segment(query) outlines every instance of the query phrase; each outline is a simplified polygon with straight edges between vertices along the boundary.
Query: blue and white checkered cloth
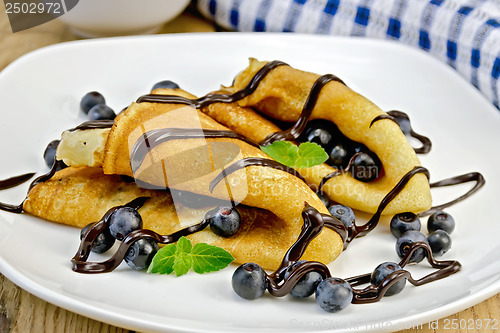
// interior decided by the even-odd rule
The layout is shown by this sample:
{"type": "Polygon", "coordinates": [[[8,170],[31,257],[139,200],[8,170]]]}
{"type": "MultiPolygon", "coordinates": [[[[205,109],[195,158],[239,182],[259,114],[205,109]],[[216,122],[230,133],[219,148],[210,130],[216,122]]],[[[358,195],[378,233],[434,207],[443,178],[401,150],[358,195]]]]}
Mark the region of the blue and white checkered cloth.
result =
{"type": "Polygon", "coordinates": [[[202,14],[226,29],[239,31],[294,32],[354,36],[395,40],[424,50],[453,67],[483,93],[496,107],[500,109],[500,0],[197,0],[197,8],[202,14]]]}

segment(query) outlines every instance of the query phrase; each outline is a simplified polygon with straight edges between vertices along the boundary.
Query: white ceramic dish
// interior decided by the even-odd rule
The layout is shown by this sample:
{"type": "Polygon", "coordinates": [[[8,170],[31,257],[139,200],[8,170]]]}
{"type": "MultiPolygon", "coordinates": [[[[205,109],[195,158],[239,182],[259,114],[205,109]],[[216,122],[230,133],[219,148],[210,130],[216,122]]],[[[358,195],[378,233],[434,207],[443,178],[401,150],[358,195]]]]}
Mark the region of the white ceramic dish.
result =
{"type": "MultiPolygon", "coordinates": [[[[203,275],[189,274],[179,278],[135,272],[122,265],[110,274],[84,275],[71,272],[70,260],[78,246],[79,230],[27,216],[0,212],[0,271],[19,286],[48,301],[81,314],[116,325],[142,331],[220,332],[225,331],[324,331],[395,330],[418,325],[459,311],[477,303],[500,291],[500,246],[496,238],[500,232],[498,196],[500,184],[497,168],[500,158],[494,145],[500,141],[500,113],[452,69],[423,53],[394,43],[368,40],[295,35],[231,34],[197,34],[190,35],[134,37],[74,42],[49,47],[22,57],[0,73],[0,100],[2,104],[0,180],[28,171],[46,172],[42,156],[45,146],[63,130],[74,126],[84,120],[78,109],[79,99],[88,91],[97,90],[103,93],[111,106],[118,110],[149,90],[155,82],[165,79],[177,81],[183,88],[201,95],[223,84],[229,84],[236,73],[246,66],[248,57],[283,60],[297,68],[322,73],[336,73],[349,85],[374,101],[384,109],[400,109],[410,114],[415,128],[433,140],[433,151],[421,159],[435,180],[471,171],[481,171],[488,182],[479,193],[448,210],[456,218],[458,225],[453,237],[453,249],[444,257],[458,259],[463,265],[463,270],[454,276],[420,287],[409,286],[398,296],[386,298],[376,304],[354,305],[337,314],[329,314],[321,310],[312,298],[304,301],[266,296],[254,301],[245,301],[234,294],[229,283],[234,266],[219,272],[203,275]]],[[[346,277],[369,272],[380,262],[397,259],[394,249],[395,239],[382,225],[365,238],[357,240],[330,267],[335,276],[346,277]]],[[[0,202],[19,203],[25,197],[26,186],[0,192],[0,202]]],[[[469,187],[465,186],[434,192],[436,202],[443,202],[469,187]]],[[[416,277],[425,275],[430,269],[425,264],[409,268],[416,277]]]]}

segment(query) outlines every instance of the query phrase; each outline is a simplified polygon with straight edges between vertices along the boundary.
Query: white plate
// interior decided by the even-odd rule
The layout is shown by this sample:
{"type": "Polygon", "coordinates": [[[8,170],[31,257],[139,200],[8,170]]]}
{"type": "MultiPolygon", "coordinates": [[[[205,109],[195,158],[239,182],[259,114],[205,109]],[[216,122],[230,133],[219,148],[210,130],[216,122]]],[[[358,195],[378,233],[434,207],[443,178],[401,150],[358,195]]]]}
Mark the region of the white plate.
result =
{"type": "MultiPolygon", "coordinates": [[[[110,274],[84,275],[71,272],[70,261],[78,246],[78,230],[27,216],[0,212],[0,269],[3,274],[26,290],[50,302],[81,314],[116,325],[138,330],[215,332],[228,331],[317,331],[395,330],[414,326],[460,311],[500,291],[500,246],[497,240],[500,229],[498,197],[500,180],[497,170],[500,161],[496,145],[500,140],[500,113],[452,69],[423,53],[391,42],[314,36],[255,34],[196,34],[190,35],[136,37],[74,42],[45,48],[21,58],[0,73],[0,95],[2,118],[0,125],[1,149],[0,179],[31,171],[46,172],[42,157],[45,146],[63,130],[84,121],[78,107],[81,96],[91,90],[101,91],[117,111],[149,90],[155,82],[165,79],[177,81],[182,87],[197,94],[203,94],[223,84],[230,84],[234,75],[246,66],[248,57],[285,61],[297,68],[322,73],[335,73],[351,86],[385,109],[400,109],[410,114],[415,128],[433,139],[434,149],[421,160],[431,170],[432,181],[470,171],[481,171],[487,180],[486,187],[468,200],[449,209],[459,223],[453,238],[453,249],[444,257],[459,259],[464,269],[454,276],[420,287],[407,286],[401,294],[370,305],[353,305],[338,314],[328,314],[317,307],[313,298],[304,301],[266,296],[254,301],[246,301],[235,295],[230,286],[230,279],[235,267],[202,276],[193,273],[179,278],[135,272],[123,266],[110,274]]],[[[355,242],[330,267],[335,276],[346,277],[369,272],[380,262],[397,259],[394,249],[395,240],[384,225],[372,234],[355,242]]],[[[24,197],[26,186],[0,192],[0,202],[19,203],[24,197]]],[[[436,201],[441,202],[467,190],[467,186],[434,192],[436,201]]],[[[423,264],[409,268],[417,278],[431,270],[423,264]]]]}

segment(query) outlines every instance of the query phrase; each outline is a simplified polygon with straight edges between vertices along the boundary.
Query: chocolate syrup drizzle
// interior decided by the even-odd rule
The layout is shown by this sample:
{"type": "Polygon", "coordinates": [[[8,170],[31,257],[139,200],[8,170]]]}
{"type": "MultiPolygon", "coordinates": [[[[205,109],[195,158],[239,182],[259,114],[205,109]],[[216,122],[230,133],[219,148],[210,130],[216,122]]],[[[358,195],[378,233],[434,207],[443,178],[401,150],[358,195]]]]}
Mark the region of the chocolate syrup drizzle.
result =
{"type": "Polygon", "coordinates": [[[272,69],[281,66],[290,66],[282,61],[273,61],[265,64],[254,76],[247,85],[246,87],[232,94],[208,94],[202,97],[195,99],[189,99],[184,97],[172,95],[163,95],[149,94],[139,97],[136,102],[140,103],[144,102],[157,103],[185,104],[199,109],[214,103],[233,103],[242,99],[252,94],[257,88],[260,83],[272,69]]]}
{"type": "Polygon", "coordinates": [[[190,139],[221,138],[231,138],[241,140],[258,148],[258,144],[251,140],[241,135],[229,130],[217,130],[194,128],[164,128],[149,131],[143,134],[142,139],[139,139],[133,146],[130,159],[132,171],[136,172],[140,167],[150,150],[162,143],[179,139],[190,139]]]}
{"type": "MultiPolygon", "coordinates": [[[[52,177],[58,169],[65,167],[64,162],[56,160],[51,168],[47,173],[40,176],[33,180],[29,187],[28,192],[36,185],[46,181],[52,177]]],[[[36,173],[28,173],[17,177],[13,177],[3,181],[0,181],[0,190],[8,188],[19,185],[25,182],[31,178],[36,173]]],[[[23,213],[23,206],[25,199],[21,204],[17,205],[8,204],[0,202],[0,210],[7,211],[13,213],[23,213]]]]}
{"type": "Polygon", "coordinates": [[[396,119],[397,118],[403,119],[407,121],[409,126],[409,133],[407,134],[421,142],[422,146],[414,149],[417,154],[424,154],[429,153],[432,147],[432,141],[427,137],[417,133],[413,130],[409,116],[405,113],[401,111],[396,110],[386,111],[386,114],[382,114],[374,118],[371,122],[369,128],[376,122],[383,119],[387,119],[391,120],[400,126],[400,125],[396,119]]]}
{"type": "Polygon", "coordinates": [[[275,132],[269,135],[259,143],[263,146],[269,145],[276,141],[280,141],[285,140],[294,141],[302,134],[305,129],[321,91],[326,84],[332,81],[340,82],[345,85],[345,84],[341,79],[334,75],[330,74],[326,74],[319,77],[314,83],[303,107],[301,114],[295,124],[287,130],[275,132]]]}
{"type": "Polygon", "coordinates": [[[74,128],[69,130],[70,131],[82,130],[101,129],[110,128],[114,125],[114,120],[93,120],[89,121],[86,121],[74,128]]]}
{"type": "MultiPolygon", "coordinates": [[[[355,238],[363,236],[375,228],[385,207],[398,195],[412,177],[421,172],[429,178],[428,170],[423,167],[415,167],[405,175],[383,199],[376,212],[368,222],[360,226],[354,224],[347,229],[343,223],[329,215],[319,213],[316,209],[306,203],[302,213],[304,225],[297,240],[286,253],[279,268],[272,274],[266,275],[268,291],[275,296],[285,296],[304,275],[311,271],[317,271],[325,278],[332,276],[326,265],[319,262],[306,262],[298,266],[284,279],[286,270],[301,258],[310,242],[321,232],[324,226],[328,227],[338,232],[344,243],[344,248],[355,238]]],[[[78,251],[72,260],[74,271],[82,273],[98,273],[113,271],[125,257],[130,246],[138,239],[148,237],[161,244],[175,243],[179,238],[205,229],[209,224],[212,211],[208,212],[202,222],[168,235],[163,236],[146,229],[136,230],[125,237],[115,254],[108,260],[98,263],[87,261],[94,240],[107,226],[110,215],[119,207],[131,207],[138,210],[149,199],[141,196],[125,205],[112,208],[106,212],[102,219],[94,224],[83,237],[78,251]]],[[[420,248],[425,248],[429,262],[437,271],[416,281],[407,270],[396,271],[385,278],[379,286],[370,285],[362,290],[353,288],[354,294],[353,303],[367,303],[379,300],[392,285],[401,279],[406,279],[415,285],[421,285],[447,276],[460,270],[461,266],[457,261],[436,261],[433,257],[430,247],[423,243],[414,243],[399,265],[404,268],[413,252],[420,248]]],[[[259,84],[272,69],[288,64],[278,61],[268,63],[258,71],[245,88],[233,94],[210,94],[193,100],[178,96],[162,95],[146,95],[139,98],[137,102],[167,103],[184,104],[199,108],[218,102],[225,103],[235,102],[253,93],[259,84]]],[[[277,140],[294,140],[303,132],[322,87],[331,81],[344,82],[333,75],[323,75],[315,82],[297,122],[288,130],[270,134],[260,144],[269,144],[277,140]]],[[[185,130],[175,133],[175,129],[164,129],[146,133],[145,145],[150,148],[152,144],[158,144],[172,139],[208,137],[230,137],[247,141],[229,131],[215,133],[204,129],[202,134],[198,129],[196,134],[188,134],[185,130]]],[[[229,174],[239,169],[252,165],[271,167],[288,172],[304,180],[296,171],[275,161],[258,158],[247,158],[233,164],[222,171],[210,184],[211,192],[219,182],[229,174]]],[[[485,184],[481,174],[475,172],[431,183],[431,187],[448,186],[472,181],[476,182],[475,186],[467,193],[449,203],[437,206],[422,214],[431,213],[463,200],[474,193],[485,184]]],[[[114,121],[93,121],[84,123],[71,130],[82,130],[98,128],[110,128],[114,121]]],[[[28,180],[33,174],[17,176],[0,182],[0,189],[16,186],[28,180]]],[[[37,178],[31,183],[30,188],[51,178],[63,162],[56,162],[48,173],[37,178]]],[[[353,286],[369,283],[370,273],[346,279],[353,286]]],[[[138,144],[134,153],[135,163],[141,163],[145,155],[142,145],[138,144]]],[[[18,213],[22,212],[22,204],[15,206],[0,203],[0,209],[18,213]]],[[[423,142],[423,147],[415,149],[424,151],[430,148],[430,143],[411,130],[411,135],[423,142]]],[[[371,124],[382,119],[397,120],[393,117],[402,116],[391,111],[386,115],[377,116],[371,124]]],[[[321,187],[327,181],[322,181],[321,187]]]]}

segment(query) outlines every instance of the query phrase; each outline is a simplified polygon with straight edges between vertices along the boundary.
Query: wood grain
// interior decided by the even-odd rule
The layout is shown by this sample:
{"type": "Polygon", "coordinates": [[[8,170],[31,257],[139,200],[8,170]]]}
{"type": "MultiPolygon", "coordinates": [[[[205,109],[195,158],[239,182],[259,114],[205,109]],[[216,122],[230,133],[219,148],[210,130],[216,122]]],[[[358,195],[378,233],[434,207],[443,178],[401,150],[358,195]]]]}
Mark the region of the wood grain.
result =
{"type": "MultiPolygon", "coordinates": [[[[116,327],[81,316],[48,303],[19,288],[0,274],[0,332],[108,332],[128,332],[128,330],[116,327]]],[[[48,45],[76,39],[63,24],[57,21],[51,21],[41,26],[13,34],[10,28],[9,22],[3,6],[0,6],[0,70],[19,57],[31,51],[48,45]]],[[[456,332],[499,332],[500,330],[469,329],[445,329],[445,322],[455,320],[470,323],[470,320],[500,319],[500,293],[490,299],[459,313],[441,320],[431,325],[427,324],[401,331],[405,333],[456,332]]],[[[191,10],[166,25],[162,28],[161,33],[200,32],[215,32],[214,26],[195,15],[191,10]]]]}

